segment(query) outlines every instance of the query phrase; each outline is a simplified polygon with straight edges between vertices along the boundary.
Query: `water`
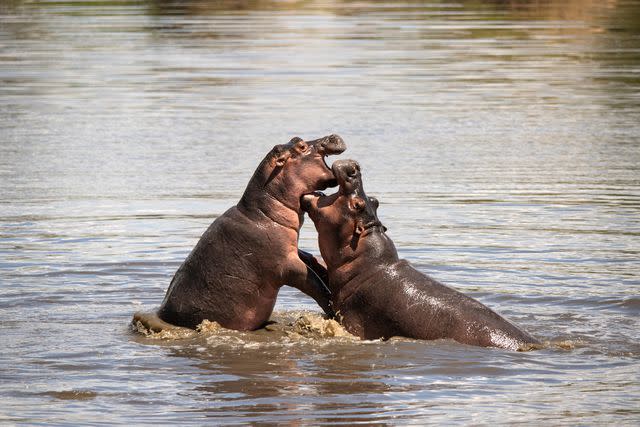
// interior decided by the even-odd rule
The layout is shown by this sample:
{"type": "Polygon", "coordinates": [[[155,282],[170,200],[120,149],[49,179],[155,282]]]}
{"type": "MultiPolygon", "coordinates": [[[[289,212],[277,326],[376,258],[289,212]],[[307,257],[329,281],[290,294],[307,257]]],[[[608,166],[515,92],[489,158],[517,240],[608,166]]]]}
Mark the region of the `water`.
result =
{"type": "MultiPolygon", "coordinates": [[[[640,2],[619,0],[475,2],[271,1],[223,2],[187,1],[7,1],[0,3],[0,416],[1,424],[88,424],[347,423],[600,424],[637,425],[640,420],[639,360],[640,356],[640,2]],[[276,308],[274,330],[249,333],[214,331],[179,339],[160,339],[137,334],[128,327],[133,311],[157,307],[173,274],[210,222],[237,201],[259,160],[274,145],[297,135],[310,139],[331,133],[339,133],[348,144],[347,157],[360,160],[367,192],[381,199],[380,216],[402,255],[420,269],[492,307],[550,345],[541,350],[524,353],[469,347],[447,341],[361,342],[297,327],[300,315],[321,323],[315,303],[292,289],[282,288],[276,308]]],[[[300,247],[318,251],[311,223],[304,225],[300,247]]]]}

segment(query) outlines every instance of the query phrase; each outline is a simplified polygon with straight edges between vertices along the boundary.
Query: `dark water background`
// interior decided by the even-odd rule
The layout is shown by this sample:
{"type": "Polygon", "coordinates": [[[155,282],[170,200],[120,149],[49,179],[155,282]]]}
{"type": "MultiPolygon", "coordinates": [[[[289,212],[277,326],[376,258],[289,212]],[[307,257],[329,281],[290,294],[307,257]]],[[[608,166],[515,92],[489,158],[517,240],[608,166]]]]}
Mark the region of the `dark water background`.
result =
{"type": "MultiPolygon", "coordinates": [[[[640,1],[388,1],[25,1],[0,1],[0,423],[215,424],[219,422],[309,424],[328,422],[637,425],[640,420],[640,1]],[[286,287],[281,292],[274,316],[283,331],[228,332],[176,340],[151,339],[132,332],[128,325],[133,311],[157,307],[173,274],[209,223],[237,200],[259,160],[274,145],[297,135],[310,139],[331,133],[339,133],[350,147],[343,156],[360,160],[368,193],[381,199],[380,215],[401,253],[422,271],[482,301],[551,345],[540,351],[520,353],[470,347],[446,341],[365,342],[293,333],[290,326],[302,312],[320,313],[311,300],[286,287]]],[[[316,251],[314,228],[305,223],[300,246],[316,251]]]]}

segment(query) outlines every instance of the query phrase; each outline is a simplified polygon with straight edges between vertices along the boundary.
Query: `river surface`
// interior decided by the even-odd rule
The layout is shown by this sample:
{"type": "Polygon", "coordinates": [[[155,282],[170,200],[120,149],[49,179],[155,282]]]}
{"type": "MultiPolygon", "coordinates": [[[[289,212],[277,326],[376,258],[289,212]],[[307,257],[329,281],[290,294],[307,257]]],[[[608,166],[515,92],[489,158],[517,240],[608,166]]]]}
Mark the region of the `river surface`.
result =
{"type": "MultiPolygon", "coordinates": [[[[292,424],[354,423],[425,424],[638,425],[640,418],[640,7],[639,1],[271,1],[3,1],[0,7],[0,424],[292,424]],[[379,214],[401,254],[420,270],[490,306],[546,343],[545,348],[527,353],[472,347],[449,341],[358,341],[326,327],[316,303],[290,287],[281,289],[271,328],[249,333],[207,330],[187,336],[145,336],[129,326],[133,312],[157,308],[172,276],[208,225],[238,200],[256,165],[272,146],[298,136],[308,139],[339,133],[349,146],[341,157],[360,161],[367,192],[381,200],[379,214]]],[[[316,231],[307,220],[299,246],[317,254],[316,231]]]]}

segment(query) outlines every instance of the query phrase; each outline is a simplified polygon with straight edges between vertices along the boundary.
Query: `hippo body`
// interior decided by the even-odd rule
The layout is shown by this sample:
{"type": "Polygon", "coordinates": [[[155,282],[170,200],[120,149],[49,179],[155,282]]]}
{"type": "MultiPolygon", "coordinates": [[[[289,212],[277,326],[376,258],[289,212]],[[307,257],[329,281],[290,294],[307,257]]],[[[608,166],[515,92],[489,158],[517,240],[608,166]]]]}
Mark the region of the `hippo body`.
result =
{"type": "Polygon", "coordinates": [[[401,260],[389,265],[379,265],[356,277],[333,298],[333,307],[343,318],[347,329],[352,333],[365,339],[388,338],[394,336],[401,336],[427,340],[451,338],[466,344],[481,346],[518,349],[536,340],[481,303],[441,283],[417,270],[407,260],[401,260]]]}
{"type": "MultiPolygon", "coordinates": [[[[273,221],[266,217],[258,218],[239,206],[234,206],[212,223],[174,275],[158,315],[164,321],[180,326],[194,327],[205,319],[217,322],[229,329],[254,329],[261,326],[269,317],[273,309],[279,289],[283,284],[296,282],[291,276],[297,263],[295,259],[289,259],[295,246],[280,244],[284,242],[297,242],[296,231],[273,221]],[[256,239],[260,235],[277,235],[279,239],[256,239]]],[[[300,265],[296,273],[302,274],[300,265]]]]}
{"type": "Polygon", "coordinates": [[[318,231],[320,251],[327,265],[327,282],[332,294],[333,307],[346,329],[353,334],[365,339],[385,339],[396,336],[430,340],[448,338],[470,345],[498,347],[515,350],[538,343],[537,340],[479,302],[439,282],[415,269],[408,261],[399,259],[396,248],[377,217],[378,200],[365,196],[359,166],[354,160],[335,161],[332,167],[340,188],[338,193],[328,196],[317,194],[304,196],[303,208],[308,212],[318,231]]]}
{"type": "MultiPolygon", "coordinates": [[[[280,287],[286,284],[295,287],[315,299],[327,314],[332,315],[330,294],[322,281],[301,259],[312,265],[317,265],[312,256],[297,249],[299,231],[303,218],[300,208],[301,195],[336,184],[335,180],[325,161],[324,156],[341,153],[346,147],[340,136],[333,135],[305,143],[301,138],[293,138],[289,143],[275,146],[257,168],[238,204],[230,208],[210,225],[173,277],[157,315],[161,321],[174,325],[194,328],[204,320],[215,321],[225,328],[240,330],[254,330],[264,325],[271,315],[280,287]]],[[[145,324],[146,314],[136,314],[133,319],[145,324]]]]}

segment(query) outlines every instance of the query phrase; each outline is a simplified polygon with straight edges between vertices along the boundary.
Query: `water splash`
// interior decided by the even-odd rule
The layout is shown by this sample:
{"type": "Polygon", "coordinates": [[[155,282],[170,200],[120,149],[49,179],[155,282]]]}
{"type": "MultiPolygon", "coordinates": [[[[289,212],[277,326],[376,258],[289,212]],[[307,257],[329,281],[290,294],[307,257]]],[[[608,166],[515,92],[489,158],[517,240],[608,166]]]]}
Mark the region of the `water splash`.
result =
{"type": "Polygon", "coordinates": [[[184,340],[198,338],[205,338],[208,344],[217,345],[224,343],[233,343],[245,346],[269,345],[269,342],[276,342],[302,340],[310,340],[321,341],[327,339],[345,339],[355,341],[359,341],[358,337],[351,335],[337,320],[324,318],[320,313],[298,311],[288,311],[284,312],[275,312],[270,323],[263,328],[255,331],[236,331],[222,327],[218,322],[206,320],[202,321],[194,330],[169,324],[163,321],[154,312],[139,312],[135,313],[131,323],[132,331],[150,339],[159,340],[184,340]]]}

